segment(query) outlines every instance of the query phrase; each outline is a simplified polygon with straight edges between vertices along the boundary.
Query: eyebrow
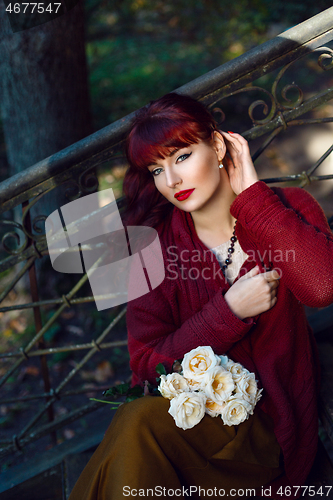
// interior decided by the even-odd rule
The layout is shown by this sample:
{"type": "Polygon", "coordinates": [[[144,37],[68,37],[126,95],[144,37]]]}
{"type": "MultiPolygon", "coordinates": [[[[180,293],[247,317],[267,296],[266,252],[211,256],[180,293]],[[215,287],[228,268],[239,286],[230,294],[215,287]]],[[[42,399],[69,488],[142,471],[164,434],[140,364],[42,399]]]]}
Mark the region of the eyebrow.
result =
{"type": "Polygon", "coordinates": [[[167,156],[170,157],[172,156],[179,151],[181,151],[179,150],[183,148],[176,148],[170,152],[167,156]]]}
{"type": "MultiPolygon", "coordinates": [[[[169,158],[171,157],[179,151],[181,151],[179,150],[184,148],[176,148],[170,152],[167,156],[169,158]]],[[[157,164],[151,164],[147,166],[148,170],[150,167],[155,167],[153,166],[157,164]]]]}

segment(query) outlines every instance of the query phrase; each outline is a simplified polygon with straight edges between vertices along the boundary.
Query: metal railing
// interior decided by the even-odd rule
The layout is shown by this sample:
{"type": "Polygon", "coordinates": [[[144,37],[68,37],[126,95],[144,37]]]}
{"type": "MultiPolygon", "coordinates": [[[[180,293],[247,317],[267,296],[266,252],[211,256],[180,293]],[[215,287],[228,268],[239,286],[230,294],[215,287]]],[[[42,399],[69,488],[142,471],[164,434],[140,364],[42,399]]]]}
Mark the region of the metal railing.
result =
{"type": "MultiPolygon", "coordinates": [[[[19,401],[23,404],[38,400],[38,411],[9,439],[0,441],[0,458],[10,454],[41,437],[51,433],[99,407],[101,403],[89,403],[58,418],[54,418],[52,407],[55,401],[73,394],[79,394],[90,389],[78,388],[74,390],[66,390],[66,386],[97,352],[104,349],[112,349],[124,345],[126,341],[109,339],[114,327],[125,314],[126,308],[122,309],[99,334],[88,343],[50,347],[43,338],[66,308],[73,308],[94,301],[93,296],[75,297],[88,279],[86,274],[81,277],[73,288],[59,298],[44,300],[40,299],[37,288],[35,261],[48,253],[46,239],[39,225],[50,214],[40,214],[32,219],[31,208],[37,209],[39,200],[54,189],[60,187],[65,190],[69,201],[93,192],[98,186],[95,168],[107,162],[112,170],[112,161],[123,158],[122,146],[133,117],[131,114],[10,178],[0,184],[0,213],[4,214],[22,205],[22,221],[3,218],[0,222],[0,230],[5,228],[7,232],[2,236],[2,245],[6,255],[0,262],[0,272],[16,269],[9,282],[0,293],[0,303],[4,301],[21,278],[28,272],[32,302],[0,307],[0,314],[5,315],[15,310],[30,309],[34,311],[35,333],[27,344],[19,349],[0,354],[0,358],[12,363],[0,380],[0,388],[13,379],[20,369],[31,357],[41,357],[44,392],[17,397],[1,397],[0,404],[9,404],[19,401]],[[76,365],[56,387],[51,387],[48,372],[48,358],[56,353],[87,351],[76,365]],[[42,325],[41,309],[50,306],[56,308],[47,321],[42,325]],[[40,417],[48,413],[49,422],[45,424],[40,417]]],[[[325,88],[305,98],[301,88],[293,83],[283,84],[294,63],[316,55],[318,68],[327,71],[333,68],[333,50],[325,45],[333,39],[333,7],[176,90],[180,93],[190,95],[202,101],[223,121],[225,114],[223,107],[228,97],[262,93],[262,97],[249,104],[247,111],[253,125],[242,134],[250,141],[261,138],[262,143],[254,155],[254,159],[258,158],[278,135],[289,128],[309,124],[321,124],[333,121],[333,117],[312,118],[309,113],[333,98],[333,87],[325,88]],[[278,70],[278,74],[271,77],[270,88],[267,88],[267,76],[278,70]],[[259,108],[262,112],[262,118],[256,118],[259,108]],[[290,92],[297,96],[290,100],[290,92]]],[[[333,150],[333,144],[312,167],[301,173],[262,180],[268,183],[279,182],[297,182],[302,187],[314,181],[333,179],[333,174],[320,176],[315,174],[316,170],[333,150]]],[[[121,198],[117,204],[121,208],[124,202],[121,198]]]]}

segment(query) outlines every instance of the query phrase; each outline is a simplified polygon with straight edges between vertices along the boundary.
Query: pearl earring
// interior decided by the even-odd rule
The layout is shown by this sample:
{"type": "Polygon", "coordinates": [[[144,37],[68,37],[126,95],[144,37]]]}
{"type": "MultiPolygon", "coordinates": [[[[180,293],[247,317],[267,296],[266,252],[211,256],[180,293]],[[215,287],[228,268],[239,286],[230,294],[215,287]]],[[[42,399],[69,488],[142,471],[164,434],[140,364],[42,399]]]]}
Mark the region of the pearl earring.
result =
{"type": "Polygon", "coordinates": [[[221,169],[223,168],[223,164],[222,161],[220,161],[219,166],[220,170],[221,169]]]}

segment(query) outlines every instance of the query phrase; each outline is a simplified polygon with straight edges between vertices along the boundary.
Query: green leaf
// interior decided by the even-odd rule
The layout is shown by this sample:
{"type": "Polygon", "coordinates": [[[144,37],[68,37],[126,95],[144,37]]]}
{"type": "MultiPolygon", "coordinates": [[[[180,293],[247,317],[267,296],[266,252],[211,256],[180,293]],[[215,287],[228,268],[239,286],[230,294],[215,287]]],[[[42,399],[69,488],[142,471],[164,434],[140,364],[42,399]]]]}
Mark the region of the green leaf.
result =
{"type": "Polygon", "coordinates": [[[115,387],[116,390],[118,394],[123,395],[127,394],[128,389],[129,391],[130,385],[129,383],[123,383],[125,384],[120,384],[116,386],[115,387]]]}
{"type": "Polygon", "coordinates": [[[161,363],[159,363],[156,367],[156,372],[160,375],[166,375],[167,373],[165,368],[163,364],[161,363]]]}
{"type": "Polygon", "coordinates": [[[128,397],[133,397],[133,398],[137,397],[137,398],[142,396],[143,394],[143,388],[139,385],[135,385],[134,387],[130,388],[129,389],[127,393],[128,397]]]}
{"type": "Polygon", "coordinates": [[[114,396],[118,394],[116,388],[117,387],[113,387],[109,388],[109,389],[105,391],[104,395],[107,396],[114,396]]]}

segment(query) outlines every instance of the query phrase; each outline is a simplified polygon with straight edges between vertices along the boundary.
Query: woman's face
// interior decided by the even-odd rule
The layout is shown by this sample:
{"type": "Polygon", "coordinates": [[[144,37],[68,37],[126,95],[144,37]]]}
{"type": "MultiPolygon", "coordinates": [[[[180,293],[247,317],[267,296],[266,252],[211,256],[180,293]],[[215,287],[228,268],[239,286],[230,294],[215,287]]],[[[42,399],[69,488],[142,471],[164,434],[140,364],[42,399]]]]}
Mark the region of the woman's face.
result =
{"type": "Polygon", "coordinates": [[[225,182],[225,171],[218,168],[219,162],[225,156],[225,146],[224,141],[221,135],[214,131],[214,139],[211,144],[201,141],[196,144],[192,144],[186,147],[172,151],[170,155],[164,159],[159,160],[154,164],[147,167],[154,177],[156,187],[163,196],[174,205],[187,212],[194,212],[200,210],[205,207],[215,194],[219,194],[223,186],[222,177],[225,182]]]}

